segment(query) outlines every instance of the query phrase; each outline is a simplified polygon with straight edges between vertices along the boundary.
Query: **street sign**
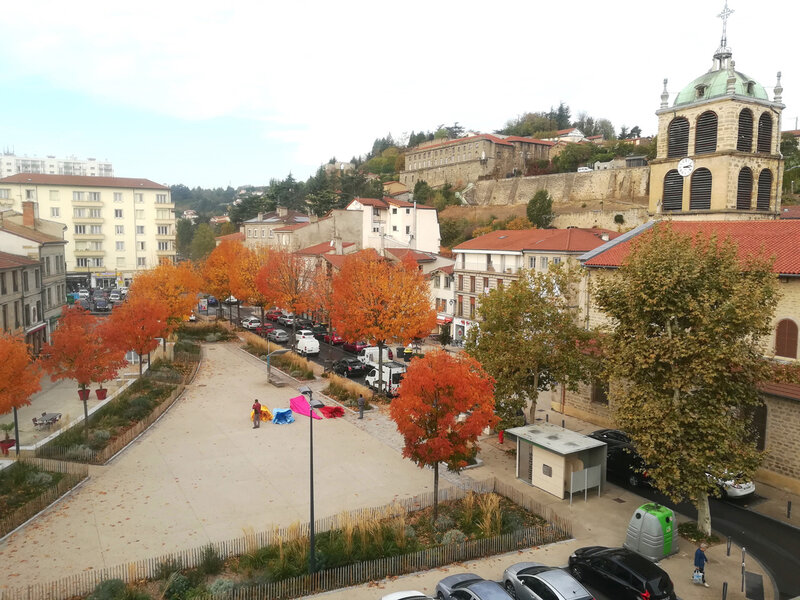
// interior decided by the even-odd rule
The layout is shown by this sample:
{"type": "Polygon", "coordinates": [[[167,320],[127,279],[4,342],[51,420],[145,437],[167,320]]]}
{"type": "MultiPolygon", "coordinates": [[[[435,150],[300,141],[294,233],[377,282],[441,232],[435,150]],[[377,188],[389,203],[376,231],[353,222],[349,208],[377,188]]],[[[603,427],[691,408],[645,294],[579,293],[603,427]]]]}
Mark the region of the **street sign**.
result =
{"type": "Polygon", "coordinates": [[[198,305],[198,310],[208,312],[208,302],[207,298],[204,298],[199,300],[198,305]]]}

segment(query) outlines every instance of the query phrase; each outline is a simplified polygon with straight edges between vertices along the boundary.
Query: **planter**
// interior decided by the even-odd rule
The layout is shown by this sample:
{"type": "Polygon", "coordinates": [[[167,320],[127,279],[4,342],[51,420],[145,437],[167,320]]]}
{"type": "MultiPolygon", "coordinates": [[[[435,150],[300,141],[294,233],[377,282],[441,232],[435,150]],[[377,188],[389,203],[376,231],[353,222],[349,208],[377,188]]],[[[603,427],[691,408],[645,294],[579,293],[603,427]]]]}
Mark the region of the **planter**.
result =
{"type": "Polygon", "coordinates": [[[90,393],[91,390],[87,388],[88,389],[79,389],[78,391],[80,400],[84,402],[88,400],[90,393]]]}
{"type": "Polygon", "coordinates": [[[106,399],[108,390],[104,388],[101,388],[96,390],[96,395],[98,400],[102,400],[101,401],[106,399]]]}

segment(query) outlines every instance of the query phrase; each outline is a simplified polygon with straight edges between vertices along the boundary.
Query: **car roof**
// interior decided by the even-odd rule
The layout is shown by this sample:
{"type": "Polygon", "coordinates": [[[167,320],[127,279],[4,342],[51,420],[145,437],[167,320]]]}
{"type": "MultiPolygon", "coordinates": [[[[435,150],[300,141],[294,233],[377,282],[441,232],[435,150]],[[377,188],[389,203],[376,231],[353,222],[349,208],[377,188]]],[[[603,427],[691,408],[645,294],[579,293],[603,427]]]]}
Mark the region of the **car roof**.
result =
{"type": "Polygon", "coordinates": [[[480,580],[460,587],[466,587],[471,591],[472,591],[483,600],[508,600],[509,596],[502,586],[500,586],[497,582],[485,580],[480,580]]]}
{"type": "Polygon", "coordinates": [[[553,568],[537,573],[536,577],[546,582],[558,590],[561,595],[567,598],[577,597],[582,598],[588,595],[586,589],[573,577],[564,571],[558,568],[553,568]]]}
{"type": "Polygon", "coordinates": [[[624,548],[611,548],[606,551],[598,553],[606,556],[618,563],[633,570],[638,574],[643,576],[648,579],[659,576],[665,572],[653,562],[641,555],[631,550],[624,548]]]}

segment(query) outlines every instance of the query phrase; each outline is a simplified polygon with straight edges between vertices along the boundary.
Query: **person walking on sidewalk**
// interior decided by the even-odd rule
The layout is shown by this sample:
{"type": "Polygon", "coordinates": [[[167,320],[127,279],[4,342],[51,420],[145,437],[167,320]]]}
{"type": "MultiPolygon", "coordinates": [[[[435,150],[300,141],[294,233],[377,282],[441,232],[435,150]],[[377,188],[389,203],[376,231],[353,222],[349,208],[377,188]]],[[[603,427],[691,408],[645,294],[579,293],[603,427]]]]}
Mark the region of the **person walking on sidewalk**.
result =
{"type": "Polygon", "coordinates": [[[708,543],[702,542],[695,553],[694,560],[695,571],[699,571],[702,577],[702,584],[706,587],[710,587],[705,578],[705,566],[708,561],[705,551],[708,547],[708,543]]]}
{"type": "Polygon", "coordinates": [[[360,394],[357,400],[357,402],[359,413],[359,419],[363,419],[363,416],[365,404],[365,400],[362,394],[360,394]]]}
{"type": "Polygon", "coordinates": [[[261,419],[261,404],[257,398],[252,406],[253,414],[253,428],[259,428],[261,419]]]}

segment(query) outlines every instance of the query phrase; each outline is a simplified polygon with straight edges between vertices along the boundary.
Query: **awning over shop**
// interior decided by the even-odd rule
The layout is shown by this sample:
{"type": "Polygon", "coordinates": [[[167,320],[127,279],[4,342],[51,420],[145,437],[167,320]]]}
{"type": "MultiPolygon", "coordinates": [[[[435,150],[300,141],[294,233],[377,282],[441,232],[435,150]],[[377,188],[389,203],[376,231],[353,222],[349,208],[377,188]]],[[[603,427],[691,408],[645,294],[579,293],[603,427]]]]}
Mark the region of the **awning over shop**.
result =
{"type": "Polygon", "coordinates": [[[442,325],[447,324],[452,322],[453,318],[454,317],[442,314],[437,314],[437,323],[438,325],[442,325]]]}

